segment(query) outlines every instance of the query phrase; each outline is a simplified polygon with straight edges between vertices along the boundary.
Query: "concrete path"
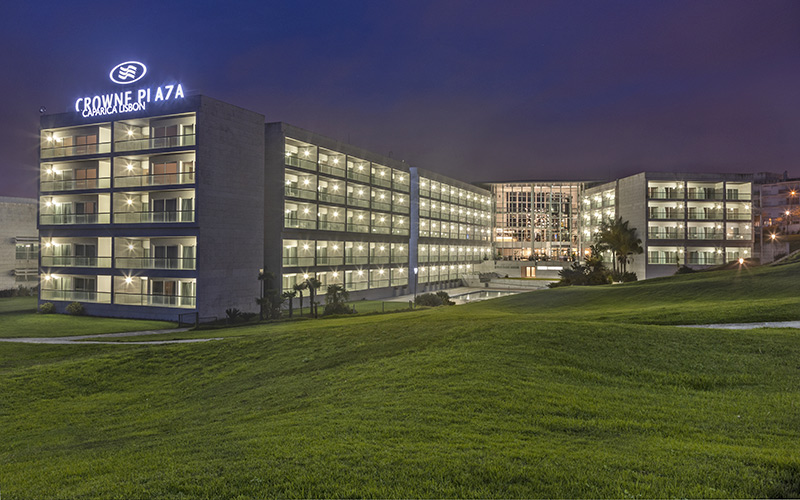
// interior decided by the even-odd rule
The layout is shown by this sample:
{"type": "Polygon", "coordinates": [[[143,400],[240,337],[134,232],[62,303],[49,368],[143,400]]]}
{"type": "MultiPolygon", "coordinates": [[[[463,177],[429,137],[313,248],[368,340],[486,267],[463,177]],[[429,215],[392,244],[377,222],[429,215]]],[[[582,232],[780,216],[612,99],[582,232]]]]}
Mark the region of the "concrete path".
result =
{"type": "Polygon", "coordinates": [[[735,329],[740,330],[762,328],[800,328],[800,321],[785,321],[781,322],[769,322],[747,323],[712,324],[700,325],[678,325],[682,327],[703,328],[728,329],[735,329]]]}
{"type": "Polygon", "coordinates": [[[88,339],[107,338],[134,337],[141,336],[184,332],[190,330],[188,328],[144,331],[101,334],[42,338],[44,337],[24,338],[0,338],[0,342],[9,342],[39,344],[97,344],[136,345],[156,345],[167,344],[204,342],[212,340],[222,340],[222,338],[215,338],[171,340],[118,342],[90,340],[88,339]]]}

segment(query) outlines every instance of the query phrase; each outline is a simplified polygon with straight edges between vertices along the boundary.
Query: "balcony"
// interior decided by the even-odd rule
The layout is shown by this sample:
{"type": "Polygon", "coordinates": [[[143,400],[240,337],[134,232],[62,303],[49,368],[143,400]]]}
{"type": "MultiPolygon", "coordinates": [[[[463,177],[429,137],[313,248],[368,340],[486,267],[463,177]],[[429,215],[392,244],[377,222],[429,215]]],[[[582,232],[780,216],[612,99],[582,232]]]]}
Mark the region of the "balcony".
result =
{"type": "Polygon", "coordinates": [[[752,212],[740,212],[731,210],[727,212],[726,219],[729,220],[738,220],[747,221],[751,220],[752,216],[752,212]]]}
{"type": "Polygon", "coordinates": [[[195,214],[195,210],[177,210],[173,211],[144,211],[114,212],[114,222],[119,224],[134,223],[179,223],[194,222],[195,214]]]}
{"type": "Polygon", "coordinates": [[[319,230],[338,231],[345,231],[347,225],[343,222],[319,221],[318,226],[319,230]]]}
{"type": "Polygon", "coordinates": [[[63,214],[40,214],[40,225],[66,225],[89,224],[110,224],[111,213],[102,212],[104,213],[63,214]]]}
{"type": "Polygon", "coordinates": [[[65,145],[56,143],[52,146],[42,146],[40,154],[41,158],[56,158],[74,156],[101,154],[108,154],[111,150],[111,142],[96,143],[79,145],[65,145]]]}
{"type": "Polygon", "coordinates": [[[146,257],[117,257],[115,260],[115,267],[123,269],[153,269],[176,270],[196,270],[196,258],[168,258],[146,257]]]}
{"type": "Polygon", "coordinates": [[[697,211],[690,209],[688,216],[688,220],[721,220],[723,217],[723,211],[716,209],[701,210],[697,211]]]}
{"type": "Polygon", "coordinates": [[[104,303],[111,303],[111,293],[109,292],[86,291],[72,290],[57,290],[42,288],[40,292],[40,296],[41,300],[76,301],[81,302],[104,303]]]}
{"type": "Polygon", "coordinates": [[[285,217],[284,222],[284,227],[287,228],[310,229],[317,229],[317,221],[314,219],[301,219],[290,217],[285,217]]]}
{"type": "Polygon", "coordinates": [[[665,200],[672,200],[683,199],[685,194],[684,190],[678,189],[664,189],[648,188],[648,198],[652,199],[665,200]]]}
{"type": "Polygon", "coordinates": [[[726,237],[727,240],[748,240],[752,239],[753,235],[750,231],[746,233],[728,233],[726,237]]]}
{"type": "Polygon", "coordinates": [[[195,176],[194,172],[185,172],[183,173],[175,173],[157,174],[122,176],[115,177],[114,181],[115,187],[121,188],[124,187],[139,187],[184,184],[195,184],[195,176]]]}
{"type": "Polygon", "coordinates": [[[285,187],[285,196],[288,197],[304,199],[309,200],[316,200],[317,194],[315,190],[310,189],[306,189],[300,188],[295,185],[291,185],[287,184],[285,187]]]}
{"type": "Polygon", "coordinates": [[[192,296],[170,295],[144,294],[128,293],[116,292],[114,303],[124,305],[148,306],[186,308],[192,308],[196,307],[196,297],[192,296]]]}
{"type": "Polygon", "coordinates": [[[725,259],[724,259],[721,254],[717,256],[690,256],[687,260],[688,265],[720,265],[725,263],[725,259]]]}
{"type": "Polygon", "coordinates": [[[297,156],[292,155],[285,157],[285,164],[289,166],[296,167],[304,170],[313,171],[317,171],[317,163],[314,161],[297,157],[297,156]]]}
{"type": "Polygon", "coordinates": [[[82,190],[99,189],[107,189],[111,187],[111,179],[107,177],[101,178],[80,179],[58,180],[42,180],[40,184],[40,189],[42,192],[57,191],[82,190]]]}
{"type": "Polygon", "coordinates": [[[723,191],[715,189],[692,188],[690,187],[687,192],[689,200],[723,200],[723,191]]]}
{"type": "Polygon", "coordinates": [[[187,147],[191,147],[195,146],[195,134],[178,135],[162,137],[149,137],[137,139],[123,140],[119,140],[115,142],[115,151],[120,152],[137,151],[141,150],[170,148],[187,147]]]}
{"type": "Polygon", "coordinates": [[[347,231],[352,232],[369,233],[370,225],[362,223],[356,223],[348,222],[347,225],[347,231]]]}
{"type": "Polygon", "coordinates": [[[720,230],[715,231],[700,231],[696,232],[690,231],[688,233],[688,239],[693,240],[722,240],[724,237],[724,232],[720,230]]]}
{"type": "Polygon", "coordinates": [[[102,268],[111,268],[111,257],[62,256],[54,256],[42,255],[41,260],[42,267],[79,267],[102,268]]]}

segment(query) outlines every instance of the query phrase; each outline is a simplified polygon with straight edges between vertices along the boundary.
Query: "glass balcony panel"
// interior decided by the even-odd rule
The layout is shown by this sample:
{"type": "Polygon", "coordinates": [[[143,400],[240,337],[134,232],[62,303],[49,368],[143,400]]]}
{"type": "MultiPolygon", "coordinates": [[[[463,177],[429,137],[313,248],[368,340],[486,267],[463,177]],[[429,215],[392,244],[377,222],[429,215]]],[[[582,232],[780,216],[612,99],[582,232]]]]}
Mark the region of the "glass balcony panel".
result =
{"type": "Polygon", "coordinates": [[[42,267],[82,267],[105,268],[111,268],[111,257],[94,257],[72,256],[50,256],[44,255],[41,257],[42,267]]]}
{"type": "Polygon", "coordinates": [[[194,222],[195,210],[177,210],[175,211],[144,211],[118,212],[114,213],[114,223],[158,223],[187,222],[194,222]]]}
{"type": "Polygon", "coordinates": [[[111,303],[111,292],[67,290],[57,290],[42,288],[40,294],[42,300],[76,301],[81,302],[104,303],[111,303]]]}
{"type": "Polygon", "coordinates": [[[195,146],[195,134],[185,134],[163,137],[149,137],[137,139],[125,140],[120,140],[115,142],[115,151],[120,152],[135,151],[139,150],[156,149],[184,147],[191,147],[195,146]]]}
{"type": "Polygon", "coordinates": [[[81,190],[96,189],[107,189],[111,187],[111,179],[107,177],[102,178],[81,179],[59,180],[42,180],[40,186],[42,192],[53,191],[81,190]]]}
{"type": "Polygon", "coordinates": [[[62,225],[85,224],[109,224],[111,213],[92,213],[90,214],[40,214],[40,224],[45,225],[62,225]]]}
{"type": "Polygon", "coordinates": [[[106,154],[111,152],[111,142],[102,142],[100,143],[82,145],[71,145],[67,146],[54,143],[54,146],[42,147],[41,150],[41,158],[51,158],[86,155],[101,154],[106,154]]]}
{"type": "Polygon", "coordinates": [[[150,306],[165,307],[188,308],[194,308],[196,305],[196,298],[193,296],[169,295],[147,294],[128,293],[122,292],[116,292],[114,303],[124,305],[150,306]]]}
{"type": "Polygon", "coordinates": [[[155,186],[177,184],[191,184],[195,183],[195,172],[185,172],[183,173],[155,174],[143,175],[117,176],[114,180],[115,187],[136,187],[155,186]]]}
{"type": "Polygon", "coordinates": [[[158,269],[181,270],[194,270],[196,267],[196,258],[166,258],[144,257],[117,257],[115,260],[115,267],[125,269],[158,269]]]}

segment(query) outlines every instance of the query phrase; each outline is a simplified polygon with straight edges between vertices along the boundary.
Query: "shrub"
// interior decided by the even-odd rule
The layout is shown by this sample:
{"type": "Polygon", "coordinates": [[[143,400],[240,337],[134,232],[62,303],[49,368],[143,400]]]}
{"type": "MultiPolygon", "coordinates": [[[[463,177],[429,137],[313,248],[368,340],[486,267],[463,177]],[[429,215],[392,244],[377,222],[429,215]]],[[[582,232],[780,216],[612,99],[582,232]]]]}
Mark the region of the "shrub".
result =
{"type": "Polygon", "coordinates": [[[615,271],[611,273],[612,280],[615,282],[620,282],[624,283],[638,281],[637,275],[633,272],[627,272],[615,271]]]}
{"type": "Polygon", "coordinates": [[[86,311],[83,305],[79,302],[72,302],[65,309],[68,314],[73,315],[85,315],[86,311]]]}
{"type": "Polygon", "coordinates": [[[326,303],[324,310],[323,315],[331,315],[352,314],[356,311],[345,303],[340,302],[338,303],[326,303]]]}
{"type": "Polygon", "coordinates": [[[676,274],[687,274],[694,273],[697,271],[685,265],[682,265],[676,272],[676,274]]]}
{"type": "Polygon", "coordinates": [[[452,305],[456,302],[451,301],[447,292],[441,291],[434,293],[425,293],[417,296],[414,301],[416,305],[420,306],[435,307],[443,305],[452,305]]]}
{"type": "Polygon", "coordinates": [[[443,291],[439,291],[435,294],[441,299],[442,305],[454,305],[455,303],[454,301],[450,300],[449,295],[447,292],[443,291]]]}
{"type": "Polygon", "coordinates": [[[54,304],[50,302],[47,302],[42,304],[39,308],[39,312],[42,314],[52,314],[56,312],[56,310],[54,304]]]}
{"type": "Polygon", "coordinates": [[[241,313],[240,309],[234,308],[227,308],[226,311],[227,318],[229,323],[234,323],[240,317],[241,313]]]}

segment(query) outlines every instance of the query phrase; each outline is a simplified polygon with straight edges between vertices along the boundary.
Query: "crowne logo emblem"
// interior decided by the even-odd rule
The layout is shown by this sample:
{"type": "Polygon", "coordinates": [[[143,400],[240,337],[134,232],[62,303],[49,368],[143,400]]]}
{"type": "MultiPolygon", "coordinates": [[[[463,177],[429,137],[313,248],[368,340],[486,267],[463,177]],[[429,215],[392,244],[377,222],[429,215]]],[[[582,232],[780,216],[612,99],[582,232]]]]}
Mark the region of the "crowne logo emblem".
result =
{"type": "Polygon", "coordinates": [[[109,75],[112,81],[118,84],[124,84],[122,85],[133,83],[141,79],[145,74],[147,70],[146,66],[142,63],[137,61],[127,61],[116,66],[112,69],[109,75]]]}

